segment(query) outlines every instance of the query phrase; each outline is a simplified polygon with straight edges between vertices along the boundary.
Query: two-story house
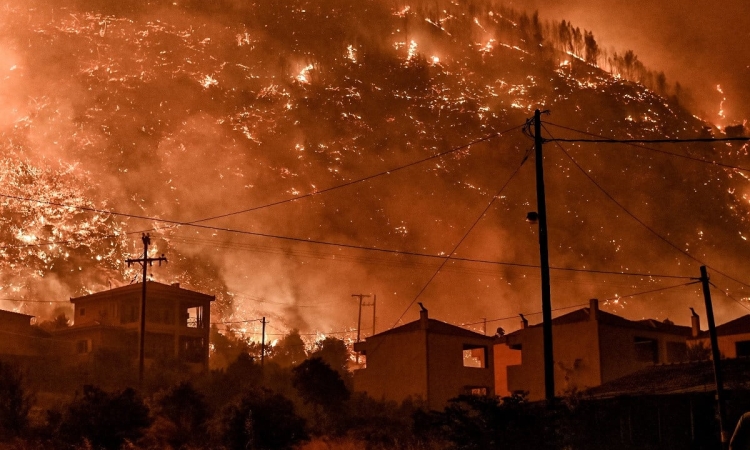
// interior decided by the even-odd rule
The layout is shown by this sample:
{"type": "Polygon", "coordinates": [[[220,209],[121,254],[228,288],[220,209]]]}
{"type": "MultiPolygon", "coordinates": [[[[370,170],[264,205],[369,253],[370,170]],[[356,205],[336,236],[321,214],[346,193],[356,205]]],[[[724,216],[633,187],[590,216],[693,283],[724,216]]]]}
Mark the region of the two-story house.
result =
{"type": "MultiPolygon", "coordinates": [[[[175,359],[191,365],[195,370],[208,368],[210,316],[210,305],[215,297],[182,288],[178,284],[168,285],[148,280],[146,302],[146,329],[144,347],[146,361],[157,359],[175,359]]],[[[74,305],[73,325],[55,332],[55,337],[71,341],[78,362],[89,361],[92,353],[100,349],[118,351],[137,358],[140,326],[141,302],[143,285],[138,283],[88,295],[69,299],[74,305]]]]}
{"type": "MultiPolygon", "coordinates": [[[[580,309],[553,319],[552,324],[554,371],[556,395],[564,395],[575,390],[584,390],[637,371],[649,365],[684,361],[687,357],[686,341],[691,334],[691,327],[675,325],[669,321],[643,320],[632,321],[600,310],[598,300],[592,299],[589,307],[580,309]]],[[[541,324],[529,326],[525,318],[521,329],[503,337],[502,344],[506,355],[509,349],[520,353],[521,364],[516,364],[517,358],[496,359],[496,371],[507,371],[507,392],[527,392],[530,400],[544,399],[543,333],[541,324]]],[[[504,386],[498,386],[496,390],[501,391],[504,386]]]]}
{"type": "Polygon", "coordinates": [[[462,394],[494,395],[494,367],[492,350],[494,339],[444,322],[429,318],[427,309],[422,308],[420,319],[372,336],[354,345],[354,349],[366,356],[366,367],[354,371],[354,390],[367,393],[371,398],[397,401],[402,401],[408,398],[423,400],[431,410],[439,410],[445,407],[448,400],[462,394]]]}

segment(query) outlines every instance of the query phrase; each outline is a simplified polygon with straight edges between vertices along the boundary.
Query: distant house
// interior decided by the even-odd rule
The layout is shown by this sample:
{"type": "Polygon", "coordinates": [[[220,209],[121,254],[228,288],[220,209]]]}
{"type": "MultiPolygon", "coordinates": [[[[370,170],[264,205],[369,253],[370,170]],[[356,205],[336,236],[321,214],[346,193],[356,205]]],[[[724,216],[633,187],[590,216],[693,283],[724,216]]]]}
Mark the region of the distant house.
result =
{"type": "MultiPolygon", "coordinates": [[[[182,288],[177,284],[170,285],[149,281],[147,285],[145,355],[147,361],[157,359],[175,359],[188,364],[197,369],[208,368],[210,316],[210,305],[215,297],[182,288]]],[[[72,326],[55,332],[55,338],[68,340],[73,346],[77,361],[84,362],[90,359],[93,352],[100,350],[117,351],[137,359],[140,321],[141,293],[143,285],[138,283],[80,297],[69,299],[74,305],[74,317],[72,326]]]]}
{"type": "Polygon", "coordinates": [[[366,356],[366,367],[354,372],[354,391],[364,392],[376,399],[400,401],[410,398],[424,400],[430,409],[438,410],[445,407],[448,400],[462,394],[494,394],[493,338],[433,319],[428,318],[428,312],[423,307],[418,320],[370,337],[354,345],[354,349],[366,356]]]}
{"type": "Polygon", "coordinates": [[[0,358],[10,360],[21,361],[43,356],[49,354],[53,348],[53,344],[51,335],[40,329],[31,325],[31,319],[35,316],[0,309],[0,358]]]}
{"type": "MultiPolygon", "coordinates": [[[[583,308],[553,319],[552,323],[553,335],[554,372],[556,395],[597,386],[655,364],[685,361],[687,357],[686,339],[691,335],[691,327],[673,325],[670,321],[643,320],[633,321],[600,310],[598,300],[592,299],[589,308],[583,308]]],[[[500,344],[508,348],[503,350],[506,355],[509,349],[520,353],[520,365],[510,358],[496,359],[495,371],[507,370],[507,392],[527,391],[529,400],[539,400],[544,398],[543,334],[541,323],[530,327],[524,318],[522,329],[505,336],[500,344]]],[[[495,389],[502,392],[506,386],[499,386],[495,389]]]]}
{"type": "MultiPolygon", "coordinates": [[[[722,358],[727,358],[750,357],[750,315],[745,315],[716,327],[718,346],[722,358]]],[[[691,336],[688,340],[688,346],[702,345],[706,348],[710,348],[710,340],[708,331],[701,331],[699,325],[698,317],[694,314],[693,319],[693,331],[691,336]]]]}

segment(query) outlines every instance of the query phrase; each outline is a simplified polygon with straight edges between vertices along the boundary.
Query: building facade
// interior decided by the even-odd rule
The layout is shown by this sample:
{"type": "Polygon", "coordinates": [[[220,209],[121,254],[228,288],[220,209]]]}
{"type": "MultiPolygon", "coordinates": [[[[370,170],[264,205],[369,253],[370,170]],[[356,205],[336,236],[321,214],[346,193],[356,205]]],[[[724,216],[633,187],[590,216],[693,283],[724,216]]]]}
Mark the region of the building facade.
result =
{"type": "MultiPolygon", "coordinates": [[[[562,396],[577,390],[584,390],[624,376],[654,364],[680,362],[687,360],[687,348],[686,341],[691,334],[691,327],[675,325],[668,321],[645,320],[633,321],[599,310],[598,300],[592,299],[588,308],[580,309],[556,318],[552,322],[554,371],[556,395],[562,396]]],[[[540,400],[544,398],[543,333],[541,323],[530,327],[525,320],[521,329],[504,337],[503,342],[499,344],[517,352],[515,362],[520,355],[521,364],[516,364],[512,358],[496,359],[496,371],[507,370],[507,392],[528,392],[529,400],[540,400]]],[[[504,386],[498,386],[496,390],[501,391],[504,386]]]]}
{"type": "MultiPolygon", "coordinates": [[[[168,285],[148,280],[147,285],[146,309],[145,358],[147,362],[157,359],[174,359],[186,364],[195,369],[204,369],[208,368],[210,319],[210,305],[215,297],[182,288],[178,284],[168,285]]],[[[134,358],[138,357],[142,289],[143,285],[138,283],[80,297],[69,299],[74,305],[73,326],[55,332],[55,338],[69,341],[74,349],[75,359],[79,362],[87,362],[95,351],[104,350],[122,353],[134,358]]]]}
{"type": "Polygon", "coordinates": [[[430,409],[439,410],[445,407],[448,400],[462,394],[494,395],[494,367],[492,350],[494,339],[450,324],[429,318],[427,310],[423,308],[419,320],[372,336],[361,342],[355,344],[354,349],[366,356],[366,367],[354,371],[354,390],[365,393],[378,400],[402,401],[409,398],[423,400],[430,409]]]}
{"type": "MultiPolygon", "coordinates": [[[[722,358],[727,358],[750,357],[750,315],[746,315],[717,326],[716,331],[719,351],[722,358]]],[[[698,317],[693,315],[693,332],[691,337],[688,341],[688,347],[700,346],[710,350],[710,342],[709,331],[700,331],[698,317]]]]}

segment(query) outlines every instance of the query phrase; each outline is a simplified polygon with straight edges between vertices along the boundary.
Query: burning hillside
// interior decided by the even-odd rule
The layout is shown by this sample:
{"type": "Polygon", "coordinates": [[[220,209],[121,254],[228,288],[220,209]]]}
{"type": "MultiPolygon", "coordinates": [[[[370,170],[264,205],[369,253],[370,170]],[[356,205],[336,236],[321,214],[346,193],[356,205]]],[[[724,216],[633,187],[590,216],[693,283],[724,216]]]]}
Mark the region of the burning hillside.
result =
{"type": "MultiPolygon", "coordinates": [[[[121,264],[128,252],[138,252],[140,231],[152,230],[158,252],[168,254],[169,266],[154,270],[154,276],[218,294],[224,319],[243,320],[269,315],[281,326],[328,330],[351,326],[355,305],[342,306],[354,291],[378,292],[380,325],[389,327],[434,272],[441,260],[300,242],[308,240],[446,256],[522,160],[531,143],[517,130],[419,165],[319,195],[308,195],[396,168],[522,125],[538,106],[553,111],[549,122],[594,134],[615,137],[694,137],[711,131],[679,105],[679,94],[660,75],[647,71],[631,52],[620,55],[600,49],[593,35],[564,22],[550,23],[497,4],[346,2],[336,0],[246,3],[172,2],[132,8],[94,1],[8,4],[0,13],[0,92],[4,107],[0,122],[4,159],[0,194],[130,214],[113,216],[4,197],[5,245],[34,244],[39,246],[4,252],[3,287],[19,287],[17,298],[47,298],[107,288],[108,279],[127,284],[134,276],[121,264]],[[131,216],[200,223],[203,228],[180,226],[131,216]],[[289,240],[259,236],[255,233],[293,238],[289,240]]],[[[744,173],[626,146],[570,146],[564,146],[582,167],[627,208],[676,245],[730,273],[746,249],[747,184],[744,173]]],[[[598,191],[555,146],[546,145],[552,266],[695,276],[699,265],[662,243],[598,191]]],[[[538,310],[536,270],[459,261],[450,263],[423,296],[439,316],[455,322],[538,310]]],[[[523,219],[534,203],[533,171],[523,168],[455,254],[459,257],[534,265],[537,261],[536,236],[523,219]]],[[[553,276],[553,300],[558,308],[579,303],[589,297],[607,298],[665,285],[664,278],[560,273],[553,276]]],[[[669,316],[678,321],[698,297],[683,288],[656,305],[634,301],[633,315],[669,316]]],[[[747,146],[703,146],[662,148],[692,158],[735,163],[747,154],[747,146]]],[[[568,137],[575,133],[549,125],[546,132],[568,137]]],[[[725,316],[734,316],[733,304],[726,304],[725,316]]]]}

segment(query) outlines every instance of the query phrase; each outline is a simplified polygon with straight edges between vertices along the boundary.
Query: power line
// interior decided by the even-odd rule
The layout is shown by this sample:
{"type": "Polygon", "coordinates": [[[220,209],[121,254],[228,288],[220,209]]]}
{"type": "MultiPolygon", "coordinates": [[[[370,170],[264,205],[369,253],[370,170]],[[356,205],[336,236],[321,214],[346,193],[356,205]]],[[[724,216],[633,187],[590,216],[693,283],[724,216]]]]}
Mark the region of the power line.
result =
{"type": "MultiPolygon", "coordinates": [[[[258,232],[182,222],[166,219],[101,210],[95,208],[71,206],[53,202],[16,196],[0,193],[0,197],[10,198],[21,201],[32,202],[68,208],[78,208],[99,213],[107,213],[117,216],[132,217],[160,222],[187,226],[207,230],[216,231],[295,242],[368,251],[390,254],[441,259],[446,259],[445,255],[440,255],[364,246],[353,244],[341,243],[304,238],[276,235],[258,232]]],[[[570,268],[550,267],[551,270],[556,270],[576,272],[649,277],[660,278],[681,278],[686,279],[691,277],[665,274],[656,274],[570,268]]],[[[538,268],[538,265],[467,258],[451,256],[449,260],[528,268],[538,268]]]]}
{"type": "MultiPolygon", "coordinates": [[[[701,281],[694,281],[692,282],[686,283],[659,288],[645,291],[638,292],[626,295],[613,297],[604,300],[607,301],[615,300],[625,298],[629,298],[677,288],[699,283],[701,281]]],[[[578,307],[588,306],[589,302],[580,304],[556,308],[552,309],[552,311],[557,311],[575,308],[578,307]]],[[[499,321],[508,320],[520,317],[517,313],[516,315],[499,318],[485,321],[488,323],[499,321]]],[[[467,323],[460,325],[465,326],[481,324],[485,322],[483,319],[482,321],[467,323]]],[[[521,313],[525,316],[543,314],[539,310],[538,312],[526,313],[527,312],[521,313]]]]}
{"type": "Polygon", "coordinates": [[[520,170],[523,165],[526,161],[529,155],[529,151],[527,151],[518,167],[515,169],[503,185],[492,198],[482,212],[467,230],[450,253],[447,258],[444,258],[442,262],[432,276],[417,294],[404,311],[398,318],[391,329],[398,324],[406,313],[422,294],[436,277],[452,255],[457,251],[460,246],[486,214],[495,201],[500,195],[520,170]]]}
{"type": "Polygon", "coordinates": [[[336,190],[364,182],[408,168],[435,159],[466,149],[474,145],[485,142],[513,131],[522,127],[524,125],[519,125],[500,132],[494,133],[474,140],[470,142],[451,149],[407,164],[383,171],[361,178],[330,187],[305,194],[237,211],[214,216],[190,222],[191,223],[199,223],[254,211],[266,208],[296,201],[336,190]]]}
{"type": "MultiPolygon", "coordinates": [[[[666,151],[641,145],[635,145],[641,141],[625,140],[618,140],[604,136],[548,122],[544,122],[546,124],[571,131],[577,132],[586,135],[601,138],[600,142],[607,143],[623,143],[636,148],[643,149],[689,160],[717,166],[722,167],[746,171],[750,171],[750,168],[732,165],[690,156],[666,151]]],[[[551,140],[545,140],[548,142],[561,142],[560,138],[551,140]]],[[[595,142],[592,140],[585,140],[584,142],[595,142]]],[[[684,140],[678,142],[689,142],[684,140]]],[[[750,138],[745,138],[743,139],[750,140],[750,138]]],[[[711,141],[720,141],[715,139],[711,141]]]]}
{"type": "MultiPolygon", "coordinates": [[[[524,126],[520,125],[476,139],[470,142],[440,153],[387,170],[382,171],[368,176],[305,194],[248,208],[241,210],[183,223],[174,223],[173,225],[192,225],[212,220],[250,212],[292,202],[340,189],[367,181],[405,169],[435,159],[464,150],[472,146],[501,136],[524,126]]],[[[132,234],[158,230],[152,229],[129,232],[126,234],[132,234]]]]}
{"type": "Polygon", "coordinates": [[[742,307],[747,310],[750,311],[750,307],[747,306],[739,300],[737,299],[733,296],[727,291],[719,287],[712,283],[710,283],[713,287],[717,289],[721,292],[728,298],[736,302],[737,303],[742,307]]]}
{"type": "Polygon", "coordinates": [[[620,295],[613,297],[605,299],[605,301],[610,301],[617,300],[625,298],[631,298],[636,296],[645,295],[681,287],[692,285],[700,282],[700,280],[694,281],[677,285],[658,288],[650,290],[638,292],[627,295],[620,296],[620,295]]]}
{"type": "MultiPolygon", "coordinates": [[[[648,230],[657,237],[671,247],[699,264],[709,267],[715,272],[720,274],[731,280],[750,288],[750,284],[745,283],[711,266],[677,246],[670,241],[640,219],[627,209],[610,194],[591,176],[581,167],[578,163],[562,146],[559,141],[553,140],[560,149],[571,162],[578,168],[580,172],[594,184],[599,190],[628,215],[642,226],[648,230]]],[[[547,132],[551,135],[548,130],[544,127],[547,132]]]]}

